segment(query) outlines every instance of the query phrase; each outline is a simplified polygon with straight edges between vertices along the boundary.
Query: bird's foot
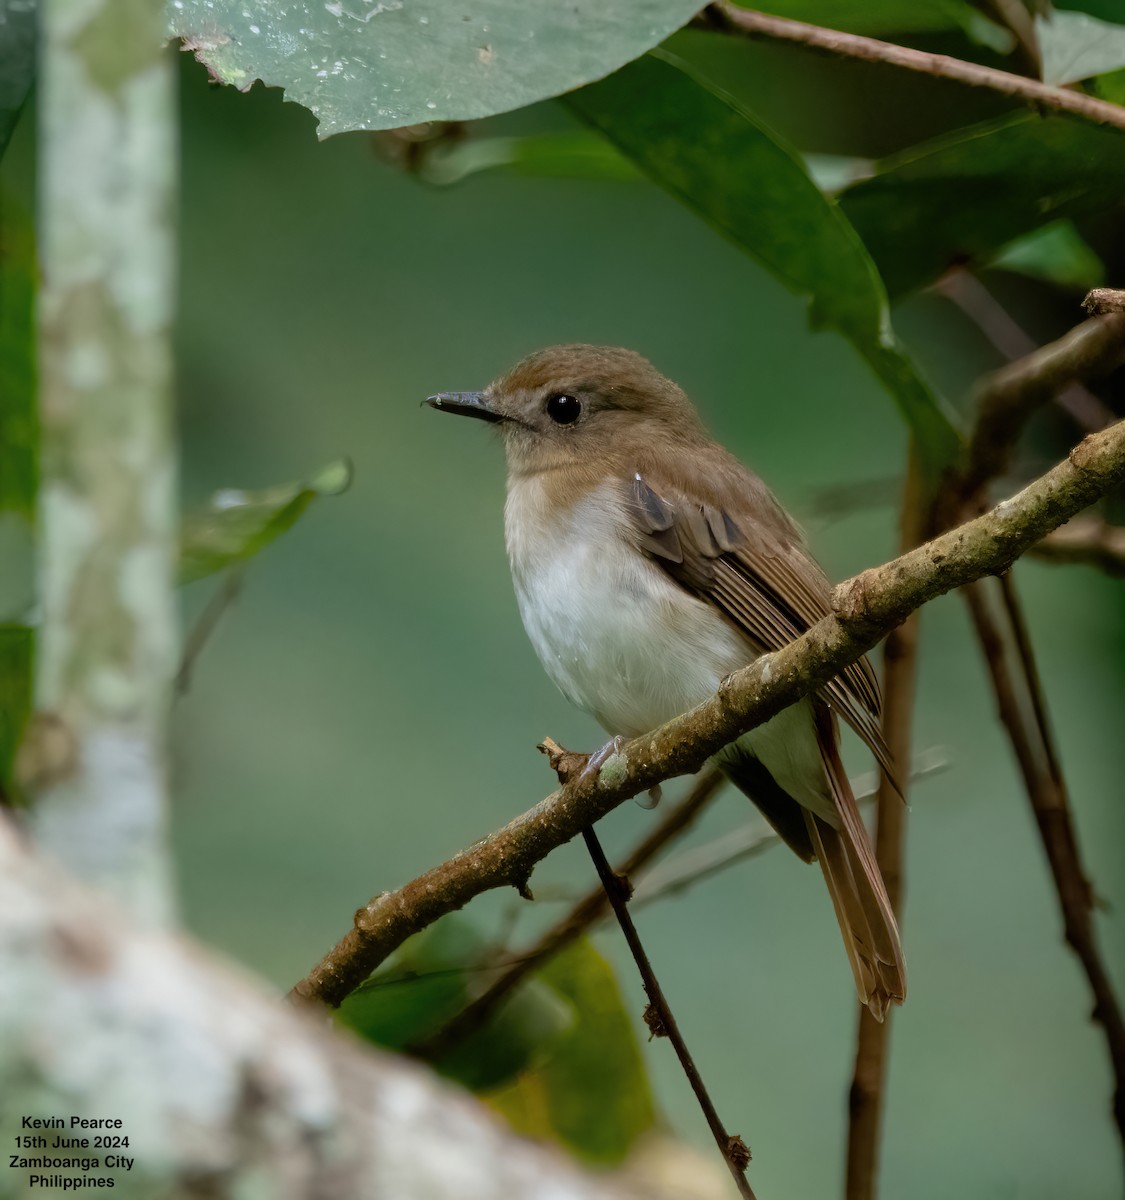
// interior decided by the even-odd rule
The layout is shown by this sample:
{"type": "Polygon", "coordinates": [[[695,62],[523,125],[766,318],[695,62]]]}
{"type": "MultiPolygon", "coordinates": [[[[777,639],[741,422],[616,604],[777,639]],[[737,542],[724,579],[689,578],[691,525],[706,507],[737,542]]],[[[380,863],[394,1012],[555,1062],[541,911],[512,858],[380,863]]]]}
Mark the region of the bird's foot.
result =
{"type": "Polygon", "coordinates": [[[614,755],[619,753],[624,740],[621,735],[617,735],[598,750],[589,756],[581,774],[582,778],[600,771],[605,762],[614,755]]]}

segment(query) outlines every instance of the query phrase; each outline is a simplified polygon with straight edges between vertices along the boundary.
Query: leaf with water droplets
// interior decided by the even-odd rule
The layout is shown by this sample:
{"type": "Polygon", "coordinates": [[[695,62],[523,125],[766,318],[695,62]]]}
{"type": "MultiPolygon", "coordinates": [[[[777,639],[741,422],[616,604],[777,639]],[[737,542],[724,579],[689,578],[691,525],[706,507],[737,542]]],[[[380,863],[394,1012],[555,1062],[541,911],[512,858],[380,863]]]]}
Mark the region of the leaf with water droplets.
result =
{"type": "Polygon", "coordinates": [[[320,119],[320,137],[357,129],[388,129],[434,120],[469,120],[512,110],[602,77],[651,48],[692,18],[700,0],[581,0],[465,0],[457,5],[431,0],[169,0],[169,29],[223,82],[247,89],[256,80],[285,88],[287,99],[303,104],[320,119]]]}

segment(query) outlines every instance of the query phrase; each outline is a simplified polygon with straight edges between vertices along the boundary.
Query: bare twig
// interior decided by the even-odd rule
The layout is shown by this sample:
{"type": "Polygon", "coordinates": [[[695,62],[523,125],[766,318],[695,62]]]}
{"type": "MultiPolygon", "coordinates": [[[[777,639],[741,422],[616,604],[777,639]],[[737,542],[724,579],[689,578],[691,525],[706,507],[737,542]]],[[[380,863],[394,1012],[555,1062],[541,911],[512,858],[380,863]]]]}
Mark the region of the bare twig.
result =
{"type": "Polygon", "coordinates": [[[850,34],[738,7],[727,0],[717,0],[707,7],[702,19],[711,29],[752,38],[781,41],[846,58],[890,66],[998,93],[1042,111],[1053,111],[1080,118],[1091,123],[1125,130],[1125,108],[1069,89],[1047,85],[1033,79],[947,56],[905,47],[854,34],[850,34]]]}
{"type": "Polygon", "coordinates": [[[960,484],[960,497],[968,503],[978,490],[1005,471],[1011,451],[1032,413],[1073,381],[1093,379],[1108,373],[1125,359],[1125,314],[1109,314],[1086,321],[1061,338],[983,378],[976,389],[976,421],[969,442],[966,465],[960,484]]]}
{"type": "Polygon", "coordinates": [[[1088,516],[1074,519],[1049,535],[1028,552],[1037,558],[1050,562],[1091,565],[1113,577],[1125,578],[1125,526],[1112,525],[1099,516],[1088,516]]]}
{"type": "Polygon", "coordinates": [[[672,1043],[682,1068],[695,1095],[722,1156],[742,1196],[749,1200],[756,1200],[745,1174],[750,1155],[741,1137],[728,1134],[712,1102],[641,942],[628,910],[629,885],[626,878],[613,873],[594,830],[591,826],[583,831],[583,837],[607,898],[612,908],[641,976],[653,1015],[645,1018],[655,1036],[666,1036],[672,1043]]]}
{"type": "Polygon", "coordinates": [[[1075,952],[1087,976],[1096,1003],[1091,1017],[1104,1027],[1116,1084],[1113,1111],[1119,1132],[1125,1138],[1125,1021],[1099,950],[1092,918],[1092,892],[1084,871],[1064,785],[1048,741],[1037,740],[1026,719],[1026,704],[1034,704],[1033,696],[1022,702],[1009,667],[1004,637],[995,619],[982,584],[976,584],[963,589],[994,687],[1000,717],[1008,733],[1030,799],[1059,898],[1067,942],[1075,952]]]}
{"type": "MultiPolygon", "coordinates": [[[[882,1021],[876,1021],[866,1006],[859,1007],[854,1073],[849,1094],[849,1124],[845,1196],[850,1200],[872,1200],[876,1193],[882,1120],[885,1105],[886,1073],[892,1012],[882,1021]]],[[[918,614],[914,614],[887,637],[884,650],[884,706],[882,724],[884,738],[895,763],[908,763],[911,757],[913,716],[916,685],[918,614]]],[[[876,857],[893,910],[901,923],[906,806],[892,779],[883,774],[877,796],[876,857]]],[[[908,551],[924,539],[933,519],[933,496],[925,494],[916,449],[912,448],[902,506],[901,545],[908,551]]]]}
{"type": "Polygon", "coordinates": [[[410,935],[492,887],[513,886],[525,889],[534,864],[624,801],[673,776],[697,771],[722,747],[826,683],[931,598],[1006,567],[1042,537],[1125,479],[1125,426],[1125,421],[1085,439],[1062,463],[992,511],[881,567],[873,568],[835,588],[832,613],[781,650],[763,656],[725,679],[718,693],[699,707],[654,731],[627,742],[596,772],[577,778],[508,825],[396,891],[377,896],[355,914],[353,928],[293,990],[294,997],[336,1005],[410,935]]]}
{"type": "Polygon", "coordinates": [[[243,566],[239,565],[230,568],[225,572],[220,586],[210,599],[187,635],[179,667],[174,682],[174,693],[177,698],[186,694],[190,689],[194,668],[199,656],[214,633],[227,610],[239,596],[244,582],[243,566]]]}
{"type": "MultiPolygon", "coordinates": [[[[1018,323],[975,274],[963,268],[956,268],[946,273],[931,289],[949,299],[974,323],[989,342],[1008,361],[1037,355],[1041,348],[1018,323]]],[[[1115,418],[1111,409],[1097,396],[1084,386],[1081,380],[1103,374],[1114,367],[1113,346],[1109,344],[1110,361],[1103,366],[1096,356],[1078,356],[1072,380],[1063,383],[1053,395],[1054,403],[1071,417],[1083,432],[1091,432],[1112,422],[1115,418]]]]}

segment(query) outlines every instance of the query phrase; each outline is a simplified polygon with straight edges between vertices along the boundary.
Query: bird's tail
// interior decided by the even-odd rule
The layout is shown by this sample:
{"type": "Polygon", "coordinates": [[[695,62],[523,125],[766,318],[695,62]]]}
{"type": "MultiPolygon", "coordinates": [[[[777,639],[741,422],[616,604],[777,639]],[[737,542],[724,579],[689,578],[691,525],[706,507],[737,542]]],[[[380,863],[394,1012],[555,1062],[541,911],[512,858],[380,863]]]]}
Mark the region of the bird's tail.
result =
{"type": "Polygon", "coordinates": [[[881,1022],[890,1003],[902,1003],[906,995],[906,970],[895,916],[838,752],[835,729],[828,714],[817,721],[817,735],[834,802],[840,821],[839,828],[807,809],[803,810],[808,832],[830,894],[854,976],[859,998],[881,1022]]]}

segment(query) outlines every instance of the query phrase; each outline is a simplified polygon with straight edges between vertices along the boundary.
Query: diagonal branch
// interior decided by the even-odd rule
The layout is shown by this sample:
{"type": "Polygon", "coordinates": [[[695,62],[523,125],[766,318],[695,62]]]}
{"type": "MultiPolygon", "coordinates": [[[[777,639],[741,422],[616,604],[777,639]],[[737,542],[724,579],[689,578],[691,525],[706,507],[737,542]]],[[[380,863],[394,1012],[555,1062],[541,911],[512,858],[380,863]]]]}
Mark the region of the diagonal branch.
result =
{"type": "Polygon", "coordinates": [[[621,803],[671,777],[698,771],[717,750],[829,681],[927,601],[988,574],[1001,572],[1038,540],[1125,479],[1125,421],[1085,439],[1063,462],[990,512],[882,566],[868,570],[837,587],[832,596],[833,612],[783,649],[761,657],[725,679],[717,694],[690,712],[641,737],[628,741],[595,772],[580,776],[504,827],[398,890],[377,896],[355,914],[353,928],[293,990],[294,997],[337,1005],[406,938],[490,888],[513,886],[525,891],[535,864],[621,803]]]}
{"type": "Polygon", "coordinates": [[[758,39],[787,42],[825,53],[866,62],[887,65],[1001,94],[1037,109],[1060,112],[1099,125],[1125,129],[1125,108],[1069,89],[1047,85],[1036,80],[967,61],[741,8],[727,0],[717,0],[707,7],[701,19],[708,27],[722,32],[758,39]]]}

